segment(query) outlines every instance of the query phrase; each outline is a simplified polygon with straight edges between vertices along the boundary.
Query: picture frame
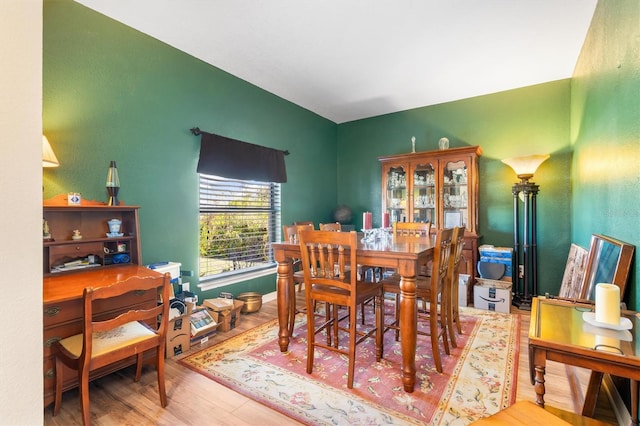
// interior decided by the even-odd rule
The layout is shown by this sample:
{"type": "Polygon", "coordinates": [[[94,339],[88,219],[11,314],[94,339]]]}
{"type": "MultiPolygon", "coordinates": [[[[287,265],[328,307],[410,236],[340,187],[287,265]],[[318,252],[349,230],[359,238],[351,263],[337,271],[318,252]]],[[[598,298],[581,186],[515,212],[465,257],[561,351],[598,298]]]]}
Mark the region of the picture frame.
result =
{"type": "Polygon", "coordinates": [[[444,215],[444,227],[446,228],[450,228],[457,227],[462,225],[462,216],[461,212],[457,211],[452,211],[454,212],[445,212],[444,215]]]}
{"type": "Polygon", "coordinates": [[[573,299],[578,299],[581,295],[588,254],[587,250],[575,244],[571,244],[560,288],[559,297],[573,299]]]}

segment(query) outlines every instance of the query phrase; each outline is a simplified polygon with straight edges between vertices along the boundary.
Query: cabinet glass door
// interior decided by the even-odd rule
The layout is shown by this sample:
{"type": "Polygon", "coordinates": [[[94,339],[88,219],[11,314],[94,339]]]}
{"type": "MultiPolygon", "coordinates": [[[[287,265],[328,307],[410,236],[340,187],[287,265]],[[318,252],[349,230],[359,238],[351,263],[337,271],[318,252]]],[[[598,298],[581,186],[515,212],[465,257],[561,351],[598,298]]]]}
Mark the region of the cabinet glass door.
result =
{"type": "Polygon", "coordinates": [[[386,176],[386,208],[389,213],[391,222],[401,222],[407,220],[408,195],[407,188],[407,174],[405,169],[402,166],[390,168],[386,176]]]}
{"type": "Polygon", "coordinates": [[[413,170],[413,222],[426,222],[435,223],[436,215],[436,180],[435,169],[432,164],[418,164],[413,170]]]}
{"type": "Polygon", "coordinates": [[[469,215],[468,210],[469,201],[467,165],[464,161],[458,161],[456,162],[447,162],[443,170],[443,194],[444,228],[450,228],[456,226],[468,226],[469,215]]]}

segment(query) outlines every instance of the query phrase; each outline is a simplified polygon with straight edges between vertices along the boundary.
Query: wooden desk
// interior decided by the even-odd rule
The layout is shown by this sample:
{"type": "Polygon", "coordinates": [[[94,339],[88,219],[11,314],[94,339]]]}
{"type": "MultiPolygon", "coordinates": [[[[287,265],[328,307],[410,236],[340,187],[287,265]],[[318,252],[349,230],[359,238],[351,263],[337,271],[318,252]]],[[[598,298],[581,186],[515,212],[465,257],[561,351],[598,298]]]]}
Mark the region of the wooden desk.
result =
{"type": "MultiPolygon", "coordinates": [[[[433,245],[431,240],[403,238],[399,238],[388,242],[365,243],[359,242],[357,250],[357,261],[359,265],[367,266],[395,268],[402,277],[400,282],[401,294],[400,311],[402,327],[401,332],[403,383],[405,392],[413,392],[415,383],[415,363],[417,316],[415,283],[420,264],[426,263],[431,257],[433,253],[433,245]]],[[[288,327],[290,316],[295,314],[295,303],[294,284],[291,278],[291,267],[292,259],[301,257],[300,245],[283,242],[272,244],[275,258],[278,263],[277,280],[277,291],[279,330],[279,344],[282,352],[288,351],[289,335],[288,327]]]]}
{"type": "MultiPolygon", "coordinates": [[[[90,286],[97,288],[112,284],[126,279],[132,276],[156,276],[160,273],[142,266],[131,265],[98,268],[80,272],[53,275],[45,277],[43,281],[43,289],[44,389],[44,407],[52,403],[54,397],[55,367],[51,347],[53,341],[62,339],[81,332],[83,311],[82,298],[84,288],[90,286]]],[[[95,315],[105,318],[115,316],[131,308],[151,308],[157,305],[157,292],[131,292],[116,301],[104,301],[100,304],[96,303],[95,315]]],[[[134,363],[135,357],[101,370],[91,375],[91,379],[102,376],[134,363]]],[[[77,373],[70,370],[65,370],[64,377],[64,391],[77,386],[77,373]]]]}
{"type": "Polygon", "coordinates": [[[628,331],[618,331],[594,327],[583,320],[582,313],[593,310],[593,305],[584,305],[566,301],[552,300],[540,297],[533,298],[529,339],[529,357],[531,382],[535,387],[537,405],[544,407],[545,381],[544,376],[547,359],[592,370],[592,373],[582,414],[588,417],[593,417],[594,408],[602,377],[606,373],[631,379],[631,385],[632,417],[634,424],[638,424],[638,380],[640,380],[640,357],[635,348],[640,338],[640,321],[633,312],[627,311],[623,313],[632,320],[633,328],[628,331]]]}

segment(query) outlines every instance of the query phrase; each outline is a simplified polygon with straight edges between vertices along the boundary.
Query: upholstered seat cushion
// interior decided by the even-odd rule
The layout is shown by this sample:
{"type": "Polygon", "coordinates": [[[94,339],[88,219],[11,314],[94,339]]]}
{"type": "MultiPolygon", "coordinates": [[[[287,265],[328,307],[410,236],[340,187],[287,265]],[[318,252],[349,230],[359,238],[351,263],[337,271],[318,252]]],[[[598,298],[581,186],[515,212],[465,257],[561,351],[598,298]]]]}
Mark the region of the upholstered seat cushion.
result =
{"type": "MultiPolygon", "coordinates": [[[[92,347],[92,357],[96,357],[129,345],[152,338],[157,335],[151,329],[137,321],[132,321],[121,326],[105,332],[97,332],[93,334],[92,347]]],[[[77,334],[61,340],[60,343],[65,349],[78,358],[81,354],[83,343],[82,344],[83,334],[77,334]]]]}

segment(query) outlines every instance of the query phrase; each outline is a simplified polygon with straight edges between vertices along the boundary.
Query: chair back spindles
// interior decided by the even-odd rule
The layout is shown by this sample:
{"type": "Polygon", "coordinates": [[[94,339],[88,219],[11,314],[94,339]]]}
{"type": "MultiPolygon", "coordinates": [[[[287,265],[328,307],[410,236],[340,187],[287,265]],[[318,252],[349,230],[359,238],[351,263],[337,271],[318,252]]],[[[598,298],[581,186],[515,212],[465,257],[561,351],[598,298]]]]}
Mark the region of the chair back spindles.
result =
{"type": "Polygon", "coordinates": [[[326,231],[330,231],[341,232],[342,228],[340,223],[338,222],[334,222],[336,223],[320,223],[319,226],[319,230],[326,231]]]}
{"type": "Polygon", "coordinates": [[[311,223],[307,224],[293,225],[283,225],[283,240],[286,242],[298,244],[298,235],[300,230],[313,230],[315,226],[311,223]]]}
{"type": "Polygon", "coordinates": [[[393,222],[393,235],[397,237],[428,237],[430,234],[431,223],[429,222],[424,223],[416,222],[393,222]]]}

